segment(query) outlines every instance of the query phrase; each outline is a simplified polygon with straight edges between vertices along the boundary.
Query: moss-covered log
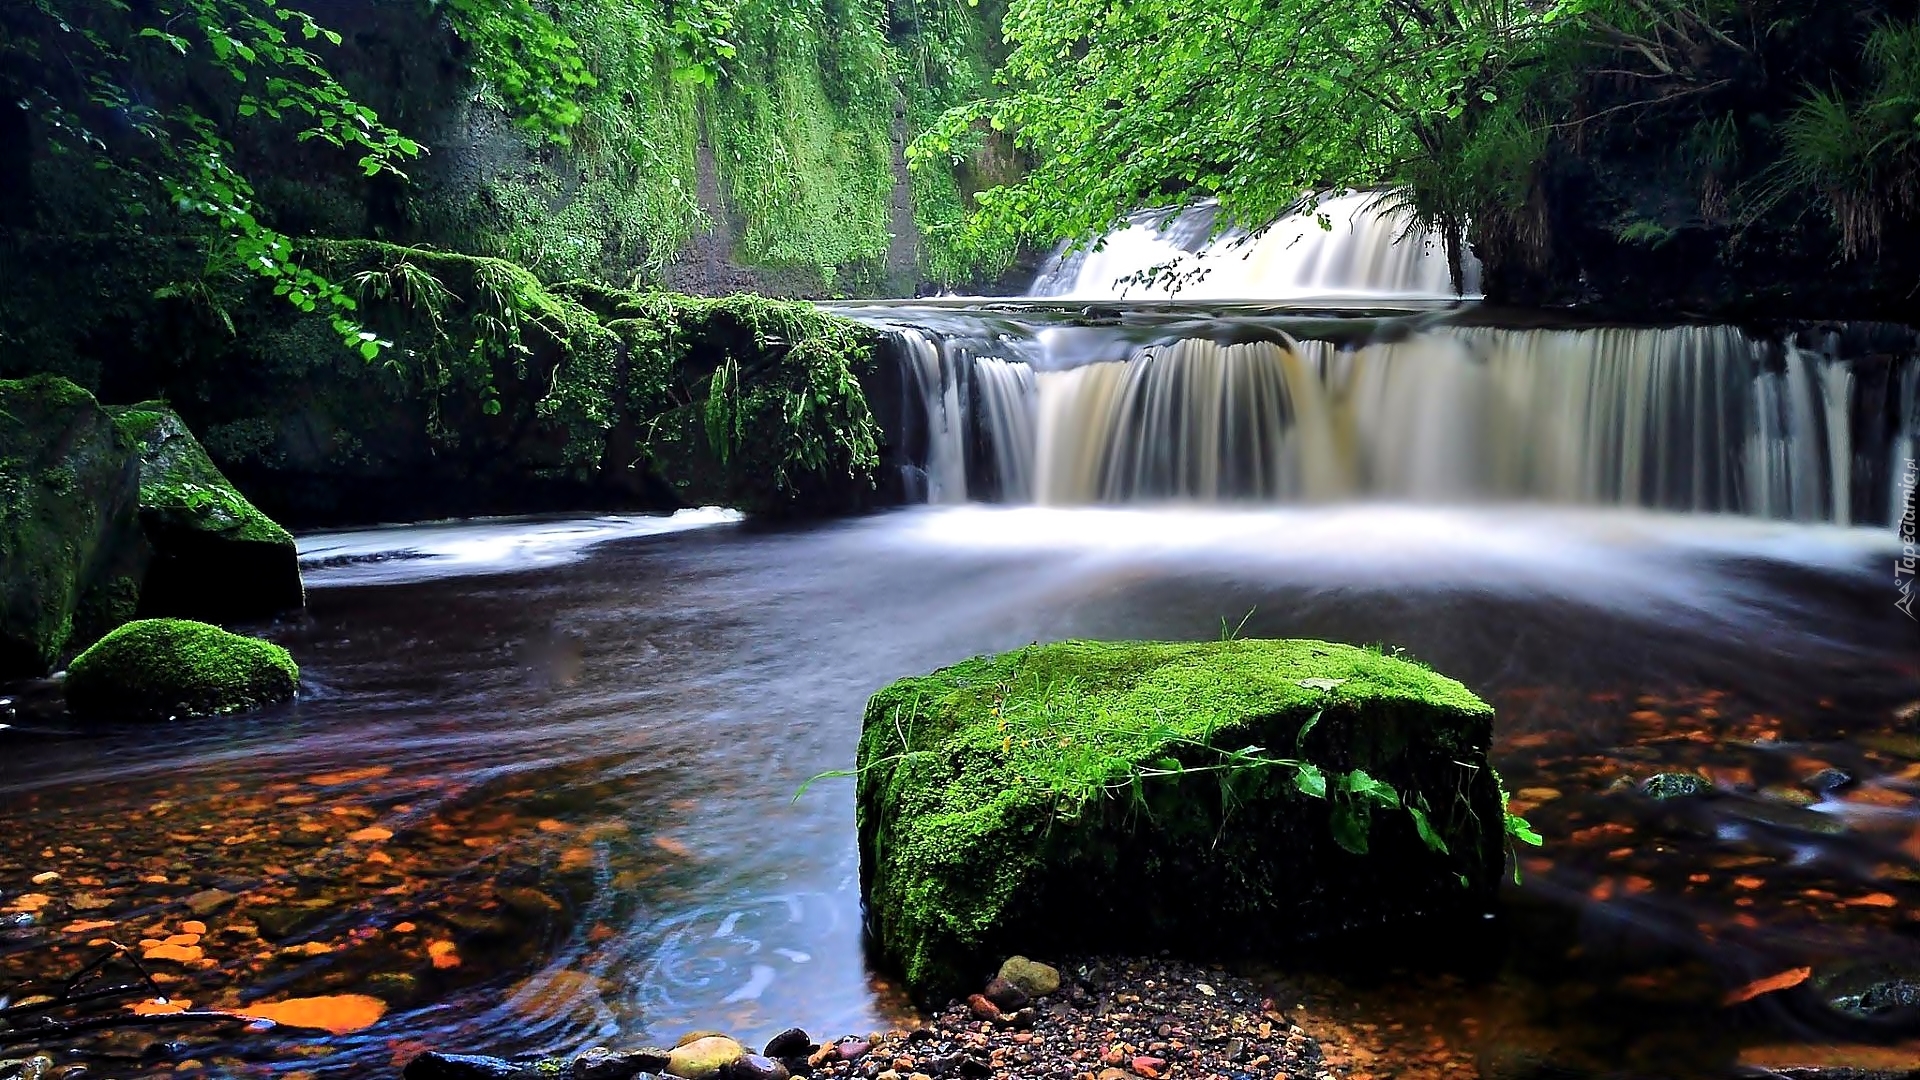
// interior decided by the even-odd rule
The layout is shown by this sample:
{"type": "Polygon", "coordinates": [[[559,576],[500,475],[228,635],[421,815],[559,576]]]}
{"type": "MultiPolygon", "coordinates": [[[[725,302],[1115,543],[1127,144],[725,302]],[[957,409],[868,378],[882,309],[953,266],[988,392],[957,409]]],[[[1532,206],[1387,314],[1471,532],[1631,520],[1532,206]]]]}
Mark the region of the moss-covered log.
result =
{"type": "Polygon", "coordinates": [[[140,590],[139,614],[217,620],[258,617],[304,606],[305,601],[294,538],[232,487],[179,417],[165,402],[154,401],[109,410],[127,437],[138,447],[141,460],[140,523],[155,553],[140,590]]]}
{"type": "Polygon", "coordinates": [[[0,678],[40,675],[132,614],[147,555],[137,522],[139,462],[133,446],[88,392],[63,378],[45,375],[0,383],[0,621],[0,678]]]}
{"type": "Polygon", "coordinates": [[[297,688],[300,671],[284,648],[265,641],[234,634],[205,623],[176,619],[149,619],[129,623],[111,632],[73,660],[64,689],[70,711],[82,720],[151,721],[236,713],[291,699],[297,688]]]}
{"type": "Polygon", "coordinates": [[[974,985],[1008,952],[1176,948],[1233,954],[1419,919],[1458,919],[1485,911],[1503,867],[1505,822],[1501,791],[1487,760],[1493,710],[1457,682],[1380,652],[1312,641],[1232,641],[1200,644],[1066,642],[973,660],[884,688],[869,702],[858,758],[858,821],[866,915],[885,955],[922,998],[974,985]]]}

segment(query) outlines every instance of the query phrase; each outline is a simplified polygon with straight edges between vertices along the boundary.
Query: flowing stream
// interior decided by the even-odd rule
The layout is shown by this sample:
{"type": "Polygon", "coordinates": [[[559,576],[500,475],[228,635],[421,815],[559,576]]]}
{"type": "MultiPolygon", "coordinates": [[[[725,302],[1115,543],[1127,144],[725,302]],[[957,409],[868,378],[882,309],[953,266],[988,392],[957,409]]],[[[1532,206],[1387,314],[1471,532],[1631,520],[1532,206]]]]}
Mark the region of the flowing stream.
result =
{"type": "MultiPolygon", "coordinates": [[[[1818,1058],[1920,1060],[1908,1013],[1865,1019],[1827,1003],[1892,979],[1920,983],[1920,631],[1894,604],[1920,409],[1912,333],[1885,327],[1507,326],[1441,295],[1424,242],[1343,204],[1357,251],[1306,231],[1210,299],[1123,301],[1099,282],[1161,260],[1163,236],[1136,236],[1042,276],[1049,299],[842,306],[890,331],[907,393],[889,406],[906,479],[928,504],[808,527],[764,527],[729,513],[462,523],[303,537],[311,610],[255,629],[290,647],[305,671],[301,700],[248,718],[135,730],[77,730],[20,702],[0,758],[0,985],[69,974],[114,938],[161,940],[194,920],[201,957],[156,969],[173,994],[222,1008],[290,996],[376,995],[385,1013],[338,1036],[136,1036],[102,1049],[153,1071],[190,1058],[215,1075],[368,1076],[424,1048],[562,1052],[721,1027],[754,1041],[794,1023],[826,1037],[903,1019],[908,1006],[865,962],[850,782],[812,777],[851,765],[865,697],[887,681],[988,651],[1066,637],[1309,636],[1398,647],[1463,681],[1500,709],[1494,757],[1521,808],[1545,836],[1467,963],[1420,971],[1383,956],[1336,977],[1281,964],[1270,977],[1352,1069],[1376,1076],[1725,1075],[1739,1065],[1818,1058]],[[1711,777],[1713,794],[1660,803],[1638,785],[1668,770],[1711,777]],[[1289,284],[1365,300],[1289,302],[1289,284]]],[[[1207,251],[1206,231],[1188,218],[1174,246],[1207,251]]]]}

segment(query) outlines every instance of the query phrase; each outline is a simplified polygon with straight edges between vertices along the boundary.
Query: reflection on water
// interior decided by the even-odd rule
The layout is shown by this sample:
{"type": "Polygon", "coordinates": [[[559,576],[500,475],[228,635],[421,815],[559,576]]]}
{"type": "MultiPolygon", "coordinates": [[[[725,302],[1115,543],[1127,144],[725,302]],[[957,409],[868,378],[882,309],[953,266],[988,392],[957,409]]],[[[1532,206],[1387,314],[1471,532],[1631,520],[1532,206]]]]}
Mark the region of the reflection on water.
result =
{"type": "Polygon", "coordinates": [[[1549,844],[1524,864],[1499,977],[1438,995],[1467,1018],[1417,1012],[1435,994],[1423,976],[1322,988],[1318,996],[1470,1041],[1517,1026],[1522,1052],[1593,1069],[1657,1061],[1723,1065],[1754,1042],[1864,1037],[1807,988],[1726,1006],[1741,985],[1805,965],[1830,983],[1867,960],[1920,970],[1907,915],[1920,871],[1920,717],[1899,710],[1920,697],[1920,635],[1894,608],[1886,532],[1628,512],[1351,506],[1284,510],[916,510],[792,531],[701,529],[598,544],[568,563],[527,563],[518,524],[416,531],[405,547],[516,553],[448,579],[431,560],[392,559],[315,574],[310,613],[263,629],[302,661],[310,689],[297,705],[240,721],[82,735],[43,721],[1,734],[0,908],[38,892],[37,923],[0,940],[0,983],[77,968],[106,935],[163,939],[191,917],[186,901],[218,890],[194,964],[157,966],[179,994],[220,1008],[264,997],[372,993],[392,1005],[379,1024],[351,1036],[301,1041],[249,1036],[238,1045],[182,1048],[231,1072],[384,1068],[422,1048],[565,1051],[609,1039],[670,1039],[689,1027],[719,1027],[756,1040],[794,1023],[831,1035],[886,1023],[902,1006],[863,964],[850,785],[826,782],[793,799],[807,777],[851,764],[863,699],[885,681],[978,653],[1067,636],[1209,638],[1246,618],[1245,634],[1392,643],[1460,678],[1501,708],[1497,761],[1549,844]],[[1662,804],[1634,788],[1650,774],[1678,768],[1713,777],[1716,795],[1662,804]],[[1808,785],[1823,767],[1848,774],[1845,786],[1808,785]]]}

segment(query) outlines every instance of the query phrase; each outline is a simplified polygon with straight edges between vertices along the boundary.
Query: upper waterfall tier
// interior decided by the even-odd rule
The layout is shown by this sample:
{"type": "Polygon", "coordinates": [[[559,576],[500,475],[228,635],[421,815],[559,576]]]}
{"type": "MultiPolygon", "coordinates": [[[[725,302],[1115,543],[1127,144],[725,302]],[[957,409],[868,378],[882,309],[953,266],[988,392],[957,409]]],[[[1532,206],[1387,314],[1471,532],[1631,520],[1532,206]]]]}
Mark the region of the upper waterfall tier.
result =
{"type": "Polygon", "coordinates": [[[1417,226],[1406,212],[1388,205],[1391,197],[1376,191],[1326,197],[1311,211],[1289,216],[1253,233],[1233,227],[1214,234],[1218,207],[1208,202],[1177,212],[1153,211],[1135,215],[1131,223],[1104,236],[1089,248],[1064,245],[1042,267],[1028,295],[1077,300],[1129,299],[1266,300],[1337,297],[1366,298],[1455,298],[1479,293],[1479,264],[1466,253],[1464,290],[1455,288],[1441,236],[1417,226]]]}

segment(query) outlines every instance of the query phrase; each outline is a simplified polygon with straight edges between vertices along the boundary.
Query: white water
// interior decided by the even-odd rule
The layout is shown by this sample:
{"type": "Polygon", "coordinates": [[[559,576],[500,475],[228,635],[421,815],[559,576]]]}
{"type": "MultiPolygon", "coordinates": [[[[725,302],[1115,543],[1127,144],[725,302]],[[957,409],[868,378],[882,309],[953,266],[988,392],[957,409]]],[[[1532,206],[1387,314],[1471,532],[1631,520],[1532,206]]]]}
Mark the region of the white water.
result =
{"type": "MultiPolygon", "coordinates": [[[[932,431],[926,467],[939,502],[979,499],[1048,505],[1112,504],[1148,500],[1307,502],[1372,498],[1431,503],[1506,502],[1632,506],[1850,524],[1864,519],[1855,506],[1854,377],[1849,362],[1799,344],[1753,339],[1734,327],[1513,330],[1441,326],[1354,348],[1289,338],[1229,344],[1191,337],[1137,347],[1130,359],[1056,368],[1050,362],[942,354],[933,338],[914,333],[920,365],[941,368],[940,395],[923,397],[932,431]]],[[[1913,453],[1913,403],[1902,401],[1890,410],[1889,476],[1913,453]]],[[[1917,362],[1909,358],[1890,392],[1912,396],[1917,362]]],[[[1883,506],[1866,517],[1884,521],[1883,506]]]]}
{"type": "Polygon", "coordinates": [[[1162,211],[1137,215],[1129,225],[1104,236],[1089,249],[1064,246],[1042,269],[1028,295],[1077,300],[1223,300],[1326,298],[1448,298],[1479,293],[1479,266],[1467,253],[1464,290],[1454,288],[1441,236],[1414,226],[1406,212],[1382,204],[1381,192],[1363,192],[1326,198],[1312,211],[1289,216],[1253,233],[1234,228],[1212,236],[1217,209],[1208,202],[1174,214],[1162,211]]]}

